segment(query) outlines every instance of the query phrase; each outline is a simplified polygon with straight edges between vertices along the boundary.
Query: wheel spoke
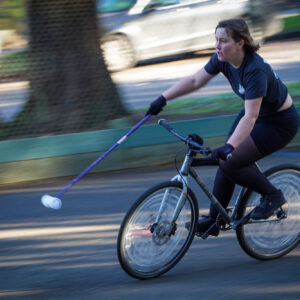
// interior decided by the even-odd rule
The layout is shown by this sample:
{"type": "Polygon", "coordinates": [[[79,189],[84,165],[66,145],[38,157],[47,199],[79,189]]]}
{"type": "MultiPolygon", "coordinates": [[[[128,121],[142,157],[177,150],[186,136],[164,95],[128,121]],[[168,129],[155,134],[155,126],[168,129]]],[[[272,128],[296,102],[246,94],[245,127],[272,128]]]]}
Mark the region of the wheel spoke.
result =
{"type": "Polygon", "coordinates": [[[193,237],[191,230],[187,230],[184,225],[188,222],[193,222],[197,216],[195,202],[188,197],[176,221],[176,225],[172,226],[171,221],[175,208],[182,192],[182,189],[177,187],[179,183],[172,183],[176,186],[170,186],[159,188],[138,201],[138,205],[133,210],[125,219],[125,225],[121,227],[119,235],[119,257],[121,264],[127,273],[135,277],[142,278],[149,278],[157,276],[163,273],[176,264],[183,255],[191,242],[193,237]],[[159,220],[156,220],[159,211],[161,214],[159,220]],[[161,209],[162,198],[164,201],[163,209],[161,209]]]}
{"type": "MultiPolygon", "coordinates": [[[[282,206],[282,211],[279,210],[267,220],[251,221],[243,226],[242,231],[238,236],[240,243],[247,253],[257,258],[263,259],[267,259],[279,257],[287,253],[299,242],[300,230],[300,171],[297,169],[283,169],[269,175],[268,178],[276,188],[281,189],[287,201],[285,205],[282,206]]],[[[247,205],[245,208],[245,214],[246,214],[259,204],[260,196],[256,193],[252,192],[247,200],[247,205]]]]}

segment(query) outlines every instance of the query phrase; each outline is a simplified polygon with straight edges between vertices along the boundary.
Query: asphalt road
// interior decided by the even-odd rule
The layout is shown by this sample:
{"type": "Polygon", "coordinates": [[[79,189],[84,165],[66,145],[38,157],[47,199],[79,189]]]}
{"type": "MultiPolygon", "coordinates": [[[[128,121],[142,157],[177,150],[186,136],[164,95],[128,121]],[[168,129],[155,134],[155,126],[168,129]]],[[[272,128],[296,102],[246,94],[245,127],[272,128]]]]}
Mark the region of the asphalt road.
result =
{"type": "MultiPolygon", "coordinates": [[[[176,174],[175,166],[161,166],[161,167],[88,175],[68,192],[63,199],[63,206],[61,210],[55,211],[44,208],[39,201],[42,194],[54,194],[65,186],[72,178],[53,179],[43,182],[1,187],[0,200],[0,299],[139,299],[162,299],[166,300],[199,299],[262,299],[267,300],[300,299],[300,245],[285,257],[275,261],[262,262],[252,259],[241,250],[236,239],[234,231],[222,233],[219,237],[203,240],[196,238],[188,252],[177,266],[161,277],[153,280],[143,281],[136,280],[126,275],[119,265],[116,252],[116,238],[121,221],[125,213],[138,196],[146,189],[161,181],[168,180],[176,174]]],[[[299,162],[300,149],[293,149],[294,155],[286,156],[271,156],[260,162],[263,169],[279,163],[290,162],[299,162]]],[[[202,175],[207,184],[211,187],[216,167],[204,167],[202,175]]],[[[208,203],[199,190],[195,189],[199,199],[200,214],[207,212],[208,203]]]]}
{"type": "MultiPolygon", "coordinates": [[[[197,71],[205,65],[214,51],[210,53],[202,52],[190,57],[183,57],[169,61],[160,60],[160,63],[141,65],[135,68],[121,72],[112,74],[112,77],[118,88],[125,104],[130,108],[135,107],[141,107],[147,105],[165,90],[182,78],[192,74],[197,71]]],[[[258,53],[270,64],[284,83],[300,82],[300,60],[299,56],[300,38],[293,38],[295,39],[269,42],[263,45],[258,53]]],[[[185,98],[196,99],[206,96],[215,95],[232,91],[227,79],[221,74],[214,78],[204,87],[188,95],[183,96],[177,99],[185,98]]]]}

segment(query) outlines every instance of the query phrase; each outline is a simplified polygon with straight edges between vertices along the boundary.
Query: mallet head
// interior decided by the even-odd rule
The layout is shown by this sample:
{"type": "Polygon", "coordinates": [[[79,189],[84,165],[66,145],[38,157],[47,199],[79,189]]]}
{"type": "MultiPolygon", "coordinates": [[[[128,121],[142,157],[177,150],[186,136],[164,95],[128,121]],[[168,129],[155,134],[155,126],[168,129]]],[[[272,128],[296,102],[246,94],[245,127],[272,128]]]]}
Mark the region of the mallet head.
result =
{"type": "Polygon", "coordinates": [[[41,199],[41,202],[45,207],[54,209],[58,210],[60,209],[62,205],[62,201],[59,198],[48,195],[43,195],[41,199]]]}

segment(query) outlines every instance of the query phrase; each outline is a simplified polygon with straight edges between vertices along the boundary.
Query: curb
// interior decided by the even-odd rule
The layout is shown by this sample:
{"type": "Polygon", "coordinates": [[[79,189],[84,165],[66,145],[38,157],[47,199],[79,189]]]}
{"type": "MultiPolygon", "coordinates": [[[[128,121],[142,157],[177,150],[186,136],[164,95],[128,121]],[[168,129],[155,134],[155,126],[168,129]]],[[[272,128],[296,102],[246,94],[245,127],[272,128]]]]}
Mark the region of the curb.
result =
{"type": "MultiPolygon", "coordinates": [[[[17,183],[57,177],[74,175],[80,173],[125,134],[129,129],[123,129],[95,131],[80,133],[68,134],[6,141],[0,142],[1,155],[0,160],[0,184],[4,184],[17,183]]],[[[158,125],[144,125],[131,136],[96,167],[90,172],[99,172],[117,170],[170,163],[174,160],[174,155],[183,144],[172,135],[158,125]]],[[[205,118],[171,123],[174,128],[184,135],[190,134],[191,128],[199,133],[205,140],[207,145],[212,146],[219,140],[223,140],[235,115],[228,115],[228,116],[205,118]]]]}

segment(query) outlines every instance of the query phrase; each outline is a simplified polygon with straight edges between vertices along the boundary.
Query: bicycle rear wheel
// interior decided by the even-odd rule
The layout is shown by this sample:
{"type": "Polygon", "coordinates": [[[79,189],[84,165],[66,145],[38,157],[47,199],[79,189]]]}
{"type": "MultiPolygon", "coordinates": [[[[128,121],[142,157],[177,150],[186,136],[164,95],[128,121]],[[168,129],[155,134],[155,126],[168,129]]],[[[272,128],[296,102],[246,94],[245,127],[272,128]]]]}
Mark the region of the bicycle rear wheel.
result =
{"type": "MultiPolygon", "coordinates": [[[[249,255],[257,259],[265,260],[278,258],[286,254],[296,247],[300,240],[300,167],[296,165],[281,165],[265,171],[265,174],[275,187],[282,190],[287,202],[283,207],[283,212],[280,210],[269,219],[251,223],[251,220],[247,223],[238,227],[236,232],[239,243],[244,251],[249,255]]],[[[239,209],[238,216],[239,218],[249,213],[259,202],[260,195],[252,191],[248,190],[239,209]]]]}
{"type": "Polygon", "coordinates": [[[196,198],[192,191],[188,189],[184,204],[173,228],[171,234],[165,234],[170,227],[170,222],[179,199],[182,193],[182,183],[178,182],[170,181],[158,185],[150,189],[141,196],[132,207],[124,218],[119,232],[117,245],[119,262],[124,270],[130,275],[139,279],[147,279],[156,277],[166,272],[178,263],[188,249],[193,239],[198,219],[198,206],[196,198]],[[187,222],[192,222],[188,230],[184,227],[187,222]],[[160,210],[160,220],[156,220],[160,210]]]}

